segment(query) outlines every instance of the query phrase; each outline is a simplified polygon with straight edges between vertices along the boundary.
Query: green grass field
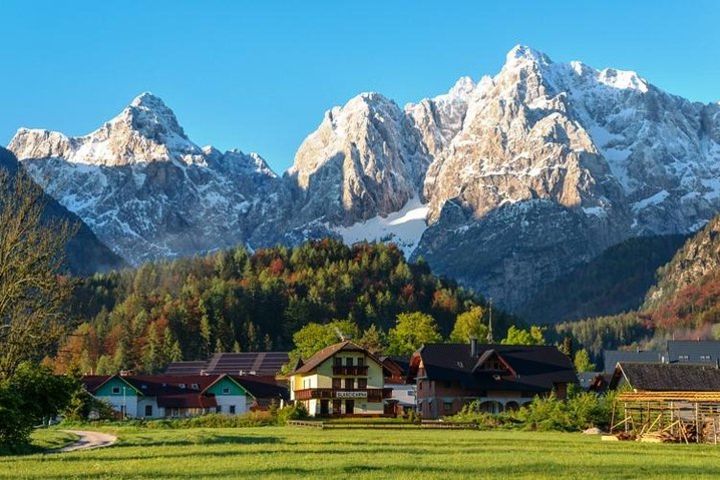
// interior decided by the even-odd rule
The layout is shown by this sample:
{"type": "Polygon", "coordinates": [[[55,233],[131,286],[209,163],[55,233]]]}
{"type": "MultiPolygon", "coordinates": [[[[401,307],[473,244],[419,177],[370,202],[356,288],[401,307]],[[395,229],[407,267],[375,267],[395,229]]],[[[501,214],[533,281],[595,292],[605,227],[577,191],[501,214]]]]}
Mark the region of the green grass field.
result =
{"type": "Polygon", "coordinates": [[[224,479],[249,477],[262,478],[349,478],[353,479],[388,478],[514,478],[590,479],[611,478],[720,478],[720,447],[700,445],[642,444],[631,442],[601,442],[598,437],[578,434],[451,430],[321,430],[292,427],[259,427],[261,428],[172,430],[116,429],[120,439],[116,446],[93,451],[54,454],[0,457],[0,478],[64,479],[69,478],[203,478],[224,479]]]}

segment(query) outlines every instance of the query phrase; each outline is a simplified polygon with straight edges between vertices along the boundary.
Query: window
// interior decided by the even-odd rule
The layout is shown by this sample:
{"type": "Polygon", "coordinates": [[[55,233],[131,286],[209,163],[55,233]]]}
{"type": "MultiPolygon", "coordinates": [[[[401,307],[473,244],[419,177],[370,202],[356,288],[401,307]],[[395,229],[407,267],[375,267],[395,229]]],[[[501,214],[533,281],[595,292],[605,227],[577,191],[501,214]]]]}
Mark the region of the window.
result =
{"type": "Polygon", "coordinates": [[[234,405],[230,405],[229,408],[229,413],[234,415],[236,412],[236,406],[234,405]]]}
{"type": "Polygon", "coordinates": [[[116,395],[120,394],[120,387],[114,386],[116,387],[112,387],[112,394],[116,395]]]}
{"type": "Polygon", "coordinates": [[[357,383],[357,388],[360,389],[366,389],[367,387],[367,379],[365,378],[358,378],[357,383]]]}
{"type": "Polygon", "coordinates": [[[336,389],[340,389],[341,387],[341,379],[339,378],[332,378],[332,388],[336,389]]]}
{"type": "Polygon", "coordinates": [[[350,378],[346,378],[345,380],[345,384],[344,388],[347,389],[353,389],[354,387],[354,379],[350,378]]]}
{"type": "Polygon", "coordinates": [[[352,367],[353,365],[353,358],[351,357],[347,357],[346,360],[346,366],[348,367],[352,367]]]}
{"type": "Polygon", "coordinates": [[[199,390],[199,385],[197,383],[193,383],[191,386],[192,389],[195,390],[199,390]]]}
{"type": "Polygon", "coordinates": [[[184,389],[186,388],[186,384],[182,383],[178,385],[180,387],[178,388],[184,389]]]}
{"type": "Polygon", "coordinates": [[[357,366],[361,366],[360,367],[364,366],[364,359],[365,358],[361,357],[357,359],[357,366]]]}
{"type": "Polygon", "coordinates": [[[152,417],[153,415],[153,409],[152,405],[145,405],[145,416],[148,417],[152,417]]]}
{"type": "Polygon", "coordinates": [[[678,355],[678,360],[681,361],[687,361],[689,360],[689,356],[687,355],[680,355],[679,357],[678,355]]]}
{"type": "Polygon", "coordinates": [[[443,402],[443,411],[446,413],[450,413],[452,410],[452,402],[448,401],[444,401],[446,402],[443,402]]]}
{"type": "Polygon", "coordinates": [[[335,366],[341,366],[342,364],[342,358],[340,357],[334,357],[333,361],[335,366]]]}
{"type": "Polygon", "coordinates": [[[711,355],[701,355],[700,358],[701,361],[710,361],[711,359],[711,355]]]}
{"type": "Polygon", "coordinates": [[[222,411],[222,406],[219,405],[215,407],[215,412],[217,413],[221,413],[222,411]]]}
{"type": "Polygon", "coordinates": [[[413,390],[409,390],[405,393],[409,396],[415,396],[415,392],[413,390]]]}
{"type": "Polygon", "coordinates": [[[230,389],[229,387],[225,387],[222,389],[222,393],[225,395],[229,395],[230,393],[230,389]]]}

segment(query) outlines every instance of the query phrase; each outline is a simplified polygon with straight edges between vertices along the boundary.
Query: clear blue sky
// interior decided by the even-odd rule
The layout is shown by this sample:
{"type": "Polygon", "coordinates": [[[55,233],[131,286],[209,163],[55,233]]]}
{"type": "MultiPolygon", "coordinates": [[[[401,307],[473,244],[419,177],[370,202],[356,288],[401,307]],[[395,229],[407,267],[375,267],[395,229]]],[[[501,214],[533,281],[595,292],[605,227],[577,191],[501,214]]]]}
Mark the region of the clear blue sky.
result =
{"type": "Polygon", "coordinates": [[[653,83],[673,93],[703,102],[720,101],[720,1],[507,1],[433,2],[403,1],[247,1],[24,1],[3,0],[0,4],[2,70],[0,74],[0,143],[6,144],[20,126],[55,129],[71,135],[86,134],[119,112],[138,93],[151,90],[172,107],[189,135],[197,144],[259,152],[279,173],[288,167],[301,140],[317,126],[326,108],[343,103],[360,91],[379,91],[401,104],[444,92],[462,75],[494,74],[502,64],[506,53],[514,44],[523,43],[545,52],[556,61],[581,60],[592,66],[634,69],[653,83]]]}

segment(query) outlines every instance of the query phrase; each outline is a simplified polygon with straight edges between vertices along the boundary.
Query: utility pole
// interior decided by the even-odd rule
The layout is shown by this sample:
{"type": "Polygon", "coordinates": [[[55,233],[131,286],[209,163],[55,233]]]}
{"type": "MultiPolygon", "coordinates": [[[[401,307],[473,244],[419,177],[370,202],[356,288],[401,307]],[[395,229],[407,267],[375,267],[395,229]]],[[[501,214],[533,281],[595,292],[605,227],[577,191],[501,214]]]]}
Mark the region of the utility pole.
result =
{"type": "Polygon", "coordinates": [[[487,340],[490,344],[494,343],[493,335],[492,320],[492,299],[490,298],[488,302],[488,331],[487,340]]]}

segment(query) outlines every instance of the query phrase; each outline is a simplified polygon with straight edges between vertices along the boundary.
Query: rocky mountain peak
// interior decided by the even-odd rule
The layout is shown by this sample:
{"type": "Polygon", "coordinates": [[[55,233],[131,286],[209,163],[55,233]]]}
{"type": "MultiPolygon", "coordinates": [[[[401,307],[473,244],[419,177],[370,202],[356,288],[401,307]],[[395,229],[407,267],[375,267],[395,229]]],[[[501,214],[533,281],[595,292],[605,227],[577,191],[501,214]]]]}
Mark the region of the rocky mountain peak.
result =
{"type": "Polygon", "coordinates": [[[551,65],[553,62],[546,54],[527,46],[519,44],[513,47],[506,55],[506,60],[503,69],[515,68],[530,65],[534,65],[544,67],[551,65]]]}

